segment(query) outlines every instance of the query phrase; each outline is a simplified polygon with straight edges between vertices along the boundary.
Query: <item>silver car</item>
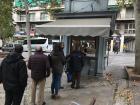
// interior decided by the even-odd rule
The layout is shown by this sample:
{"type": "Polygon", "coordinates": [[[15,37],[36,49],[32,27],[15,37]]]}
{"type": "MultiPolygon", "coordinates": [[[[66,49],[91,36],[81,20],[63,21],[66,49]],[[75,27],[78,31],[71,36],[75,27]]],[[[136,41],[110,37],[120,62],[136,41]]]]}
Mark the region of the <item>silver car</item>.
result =
{"type": "Polygon", "coordinates": [[[11,52],[14,50],[15,44],[6,44],[2,47],[2,51],[11,52]]]}

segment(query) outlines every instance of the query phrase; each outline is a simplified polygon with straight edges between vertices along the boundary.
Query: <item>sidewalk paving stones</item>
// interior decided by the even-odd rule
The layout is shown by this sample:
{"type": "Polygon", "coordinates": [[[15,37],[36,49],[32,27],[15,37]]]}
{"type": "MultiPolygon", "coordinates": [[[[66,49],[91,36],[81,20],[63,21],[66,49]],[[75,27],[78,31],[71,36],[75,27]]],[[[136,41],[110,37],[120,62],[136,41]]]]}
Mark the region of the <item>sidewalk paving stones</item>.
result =
{"type": "MultiPolygon", "coordinates": [[[[116,54],[110,53],[109,61],[109,65],[104,72],[104,74],[109,73],[112,75],[112,83],[107,80],[103,77],[91,77],[83,78],[81,82],[81,89],[72,89],[70,88],[70,84],[67,83],[65,74],[63,74],[62,83],[64,87],[64,89],[60,90],[60,92],[61,98],[58,100],[52,100],[51,97],[51,87],[50,89],[51,83],[51,76],[46,80],[45,97],[46,105],[74,105],[74,103],[78,103],[80,105],[89,105],[91,101],[93,98],[94,97],[96,98],[96,102],[95,105],[127,105],[124,103],[119,104],[118,102],[124,100],[121,96],[121,98],[116,95],[119,95],[114,93],[116,88],[116,91],[116,93],[118,93],[125,88],[126,88],[127,84],[126,80],[124,79],[125,75],[124,66],[128,65],[130,66],[134,66],[134,54],[130,54],[128,53],[126,54],[122,53],[116,54]],[[116,83],[117,85],[118,83],[117,88],[117,90],[116,87],[116,83]]],[[[134,103],[130,105],[139,105],[140,101],[139,102],[140,92],[140,84],[138,83],[135,84],[136,86],[133,85],[134,83],[131,80],[129,84],[130,88],[129,89],[133,90],[134,94],[134,98],[132,99],[132,103],[134,103]]],[[[29,78],[28,82],[28,86],[26,89],[23,100],[22,105],[32,105],[30,104],[31,96],[31,79],[29,78]]],[[[0,99],[1,105],[4,105],[4,94],[1,84],[0,86],[0,99]]]]}

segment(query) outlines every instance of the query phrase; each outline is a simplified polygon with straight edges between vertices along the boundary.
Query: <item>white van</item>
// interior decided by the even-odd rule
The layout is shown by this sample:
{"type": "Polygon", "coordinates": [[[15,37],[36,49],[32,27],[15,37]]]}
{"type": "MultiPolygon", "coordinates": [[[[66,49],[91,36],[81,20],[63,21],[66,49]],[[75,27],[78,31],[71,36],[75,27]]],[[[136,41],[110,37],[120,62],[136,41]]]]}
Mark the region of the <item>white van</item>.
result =
{"type": "MultiPolygon", "coordinates": [[[[51,52],[53,48],[53,43],[55,42],[59,42],[59,40],[54,40],[46,38],[42,38],[38,37],[39,38],[32,38],[31,41],[31,51],[35,51],[35,47],[37,46],[41,46],[43,50],[43,51],[47,52],[51,52]]],[[[24,40],[23,45],[23,51],[28,51],[27,40],[24,40]]]]}

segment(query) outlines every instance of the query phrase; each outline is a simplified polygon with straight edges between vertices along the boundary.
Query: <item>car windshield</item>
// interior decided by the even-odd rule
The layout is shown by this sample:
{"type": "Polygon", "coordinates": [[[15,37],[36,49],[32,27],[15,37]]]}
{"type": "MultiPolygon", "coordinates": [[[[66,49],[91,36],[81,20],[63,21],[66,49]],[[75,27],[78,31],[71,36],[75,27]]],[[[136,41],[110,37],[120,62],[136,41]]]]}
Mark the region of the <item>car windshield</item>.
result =
{"type": "Polygon", "coordinates": [[[16,45],[20,45],[18,44],[14,44],[14,48],[16,45]]]}
{"type": "MultiPolygon", "coordinates": [[[[46,39],[32,39],[31,42],[31,44],[44,44],[46,41],[46,39]]],[[[27,44],[27,40],[23,40],[25,41],[22,43],[27,44]]]]}
{"type": "Polygon", "coordinates": [[[5,44],[4,47],[13,47],[13,44],[5,44]]]}

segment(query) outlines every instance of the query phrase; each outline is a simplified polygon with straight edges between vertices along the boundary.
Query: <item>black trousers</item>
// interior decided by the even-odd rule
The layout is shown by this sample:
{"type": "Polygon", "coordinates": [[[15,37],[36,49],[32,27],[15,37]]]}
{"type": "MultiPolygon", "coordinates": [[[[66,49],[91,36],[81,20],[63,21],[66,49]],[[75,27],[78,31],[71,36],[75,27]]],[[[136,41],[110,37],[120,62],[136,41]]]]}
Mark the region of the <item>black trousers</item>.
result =
{"type": "Polygon", "coordinates": [[[73,72],[72,75],[72,83],[71,87],[75,87],[76,84],[76,88],[79,88],[80,86],[80,84],[81,72],[73,72]]]}
{"type": "Polygon", "coordinates": [[[6,90],[5,93],[5,105],[20,105],[20,103],[21,103],[24,92],[25,89],[16,89],[14,90],[6,90]]]}

